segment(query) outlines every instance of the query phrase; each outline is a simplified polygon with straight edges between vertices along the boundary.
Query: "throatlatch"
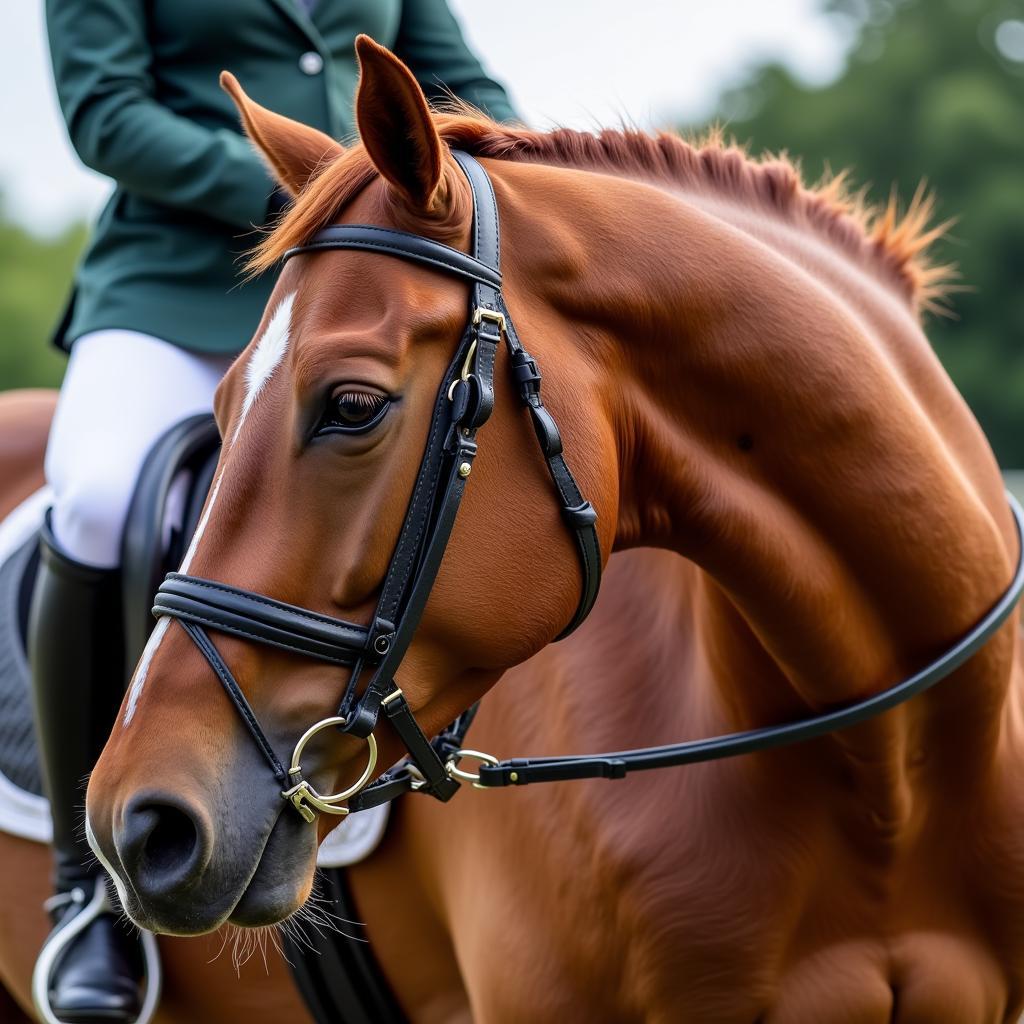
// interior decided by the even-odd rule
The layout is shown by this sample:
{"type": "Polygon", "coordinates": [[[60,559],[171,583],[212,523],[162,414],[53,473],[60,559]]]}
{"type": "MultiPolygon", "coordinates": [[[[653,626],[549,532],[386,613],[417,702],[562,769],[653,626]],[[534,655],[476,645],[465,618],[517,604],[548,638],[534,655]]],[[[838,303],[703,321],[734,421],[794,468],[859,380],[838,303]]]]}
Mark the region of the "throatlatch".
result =
{"type": "Polygon", "coordinates": [[[797,743],[856,724],[910,699],[948,676],[983,646],[1012,612],[1024,588],[1024,511],[1008,494],[1017,532],[1019,557],[1013,579],[997,602],[972,630],[920,672],[864,700],[802,720],[685,743],[605,754],[501,761],[461,745],[477,708],[471,708],[432,741],[423,734],[394,678],[415,632],[442,560],[477,450],[477,432],[494,409],[494,359],[504,341],[515,382],[529,414],[567,525],[577,542],[583,584],[577,609],[559,639],[575,630],[591,610],[598,592],[602,562],[594,509],[583,497],[564,458],[559,429],[540,398],[541,375],[535,361],[521,345],[501,292],[499,216],[490,180],[479,162],[463,152],[452,152],[470,183],[474,203],[472,256],[421,236],[370,225],[339,225],[325,228],[285,257],[331,249],[361,249],[412,261],[473,282],[469,322],[439,389],[417,481],[371,623],[359,626],[229,586],[182,574],[169,574],[157,595],[154,614],[177,617],[211,665],[282,787],[281,793],[311,823],[317,811],[336,814],[367,808],[412,791],[423,791],[445,802],[465,780],[481,788],[589,778],[620,779],[630,772],[707,761],[797,743]],[[206,633],[207,627],[352,669],[337,714],[314,725],[299,740],[287,770],[275,754],[245,696],[206,633]],[[368,762],[359,781],[340,794],[321,795],[303,778],[300,761],[304,745],[316,733],[329,727],[368,740],[368,762]],[[371,783],[376,763],[376,744],[372,734],[382,711],[405,745],[409,757],[371,783]],[[465,757],[481,762],[476,774],[459,767],[465,757]],[[372,674],[361,695],[357,686],[366,671],[372,674]]]}
{"type": "Polygon", "coordinates": [[[602,562],[594,509],[583,496],[564,458],[559,428],[541,400],[541,375],[535,360],[523,349],[501,292],[499,219],[491,181],[479,162],[462,152],[452,153],[471,185],[474,206],[471,255],[421,236],[372,225],[336,225],[320,230],[308,243],[290,250],[285,258],[323,250],[360,249],[408,260],[472,282],[469,322],[438,390],[422,462],[372,621],[367,626],[339,620],[217,582],[177,573],[169,574],[157,594],[153,614],[177,618],[211,666],[281,786],[283,794],[309,822],[317,811],[339,814],[384,802],[413,789],[448,800],[469,774],[458,768],[462,740],[476,710],[471,708],[432,742],[423,734],[394,678],[415,632],[439,570],[477,451],[477,433],[490,417],[494,404],[494,369],[498,350],[504,343],[519,394],[529,414],[566,523],[577,543],[583,583],[576,611],[559,638],[569,635],[586,618],[599,592],[602,562]],[[287,770],[275,753],[237,681],[205,631],[210,628],[351,669],[337,714],[314,725],[297,743],[287,770]],[[368,763],[359,782],[342,793],[322,795],[301,775],[301,751],[314,733],[329,727],[368,740],[368,763]],[[375,729],[382,711],[409,751],[409,759],[364,789],[376,765],[375,729]],[[369,672],[369,681],[360,694],[359,682],[369,672]]]}

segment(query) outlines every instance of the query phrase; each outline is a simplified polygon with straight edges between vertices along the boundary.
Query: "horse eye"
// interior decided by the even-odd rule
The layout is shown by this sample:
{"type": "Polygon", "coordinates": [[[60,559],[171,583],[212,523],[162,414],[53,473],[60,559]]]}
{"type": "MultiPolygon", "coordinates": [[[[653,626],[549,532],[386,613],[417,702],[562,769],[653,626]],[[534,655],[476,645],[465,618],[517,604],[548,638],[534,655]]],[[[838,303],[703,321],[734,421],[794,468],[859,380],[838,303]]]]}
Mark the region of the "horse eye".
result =
{"type": "Polygon", "coordinates": [[[358,433],[366,431],[377,425],[383,417],[390,405],[389,398],[379,393],[348,387],[334,391],[329,400],[317,433],[358,433]]]}

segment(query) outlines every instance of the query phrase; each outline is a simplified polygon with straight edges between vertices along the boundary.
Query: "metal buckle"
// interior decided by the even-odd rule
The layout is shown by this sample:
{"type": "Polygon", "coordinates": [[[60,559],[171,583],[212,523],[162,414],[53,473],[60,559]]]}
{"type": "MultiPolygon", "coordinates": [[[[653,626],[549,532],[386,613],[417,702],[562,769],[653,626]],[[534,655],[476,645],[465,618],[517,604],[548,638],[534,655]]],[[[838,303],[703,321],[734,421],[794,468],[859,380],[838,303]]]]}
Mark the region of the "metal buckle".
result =
{"type": "MultiPolygon", "coordinates": [[[[475,307],[472,317],[472,326],[479,326],[480,322],[488,321],[497,325],[501,335],[504,336],[507,330],[506,318],[503,313],[483,307],[475,307]]],[[[448,399],[452,402],[456,383],[460,380],[466,383],[469,379],[471,365],[477,349],[477,339],[473,337],[461,369],[460,376],[450,386],[448,390],[448,399]]]]}
{"type": "Polygon", "coordinates": [[[499,311],[489,309],[485,307],[475,307],[472,318],[472,325],[477,326],[484,321],[489,321],[497,325],[501,334],[507,333],[507,322],[504,314],[499,311]]]}
{"type": "Polygon", "coordinates": [[[452,402],[456,384],[460,381],[467,382],[469,378],[471,364],[477,348],[477,340],[475,337],[470,345],[460,373],[460,376],[453,381],[448,390],[448,399],[452,402]]]}
{"type": "Polygon", "coordinates": [[[489,788],[480,785],[480,775],[465,771],[457,766],[463,758],[469,757],[490,765],[496,766],[500,763],[497,758],[487,753],[467,748],[460,748],[450,755],[445,765],[445,769],[450,778],[472,783],[474,788],[481,789],[489,788]]]}
{"type": "Polygon", "coordinates": [[[368,759],[366,767],[358,780],[348,788],[335,794],[324,795],[319,793],[309,782],[301,778],[302,772],[300,762],[305,746],[314,735],[325,728],[344,725],[347,720],[343,717],[334,716],[323,720],[310,727],[299,740],[293,752],[288,774],[293,777],[298,776],[300,781],[290,788],[281,792],[283,798],[290,801],[306,822],[313,823],[316,816],[315,810],[339,816],[348,815],[349,808],[340,804],[363,789],[371,778],[377,762],[377,747],[375,738],[371,732],[366,738],[368,746],[368,759]]]}

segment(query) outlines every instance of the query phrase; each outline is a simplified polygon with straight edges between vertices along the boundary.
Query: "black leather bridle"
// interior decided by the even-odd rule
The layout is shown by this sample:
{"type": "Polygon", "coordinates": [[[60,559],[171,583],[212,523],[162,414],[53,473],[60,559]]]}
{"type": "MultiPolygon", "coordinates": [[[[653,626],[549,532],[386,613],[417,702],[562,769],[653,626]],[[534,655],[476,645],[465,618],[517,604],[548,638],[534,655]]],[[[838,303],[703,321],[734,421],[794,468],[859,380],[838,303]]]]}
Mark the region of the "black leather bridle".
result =
{"type": "Polygon", "coordinates": [[[559,429],[540,398],[541,375],[535,361],[522,347],[501,292],[499,221],[491,181],[479,162],[458,151],[454,155],[470,183],[474,202],[472,256],[425,237],[371,225],[338,225],[319,230],[307,244],[291,249],[285,256],[336,249],[366,250],[409,260],[471,282],[470,320],[439,388],[422,462],[372,621],[368,626],[335,619],[220,583],[177,573],[169,574],[157,593],[153,614],[177,618],[213,668],[290,801],[312,821],[309,805],[330,813],[345,813],[344,801],[356,795],[355,788],[325,798],[303,779],[298,764],[304,745],[316,731],[330,726],[370,742],[370,763],[360,783],[368,782],[375,758],[373,732],[382,710],[409,751],[409,760],[360,792],[360,807],[383,801],[415,788],[446,801],[460,786],[447,767],[473,717],[472,708],[431,743],[423,734],[394,678],[419,622],[442,561],[477,451],[477,432],[490,417],[494,403],[494,371],[498,348],[505,343],[514,380],[530,417],[566,524],[576,542],[582,574],[581,594],[574,615],[560,635],[567,636],[588,616],[599,590],[602,561],[594,508],[582,495],[563,455],[559,429]],[[300,739],[287,772],[276,755],[245,696],[207,634],[206,627],[352,669],[336,715],[317,724],[300,739]],[[361,695],[356,688],[366,672],[372,673],[361,695]]]}
{"type": "Polygon", "coordinates": [[[493,412],[495,359],[504,341],[511,371],[530,417],[566,523],[576,542],[582,574],[581,595],[575,612],[559,639],[574,631],[592,609],[599,587],[602,563],[594,509],[582,495],[563,456],[559,429],[540,398],[541,375],[534,359],[523,349],[502,295],[498,211],[490,179],[476,159],[458,150],[452,153],[470,183],[474,205],[471,256],[425,237],[372,225],[338,225],[319,230],[307,244],[291,249],[285,256],[335,249],[365,250],[408,260],[471,282],[470,319],[438,391],[422,463],[370,625],[336,619],[225,584],[179,573],[169,574],[157,593],[153,614],[176,618],[208,661],[281,786],[281,794],[311,823],[317,810],[340,815],[379,804],[408,791],[422,791],[446,802],[465,780],[484,788],[596,777],[617,779],[635,771],[706,761],[795,743],[848,727],[896,706],[948,676],[991,637],[1014,608],[1024,587],[1024,512],[1010,495],[1020,551],[1013,581],[985,617],[962,639],[918,673],[873,696],[835,710],[793,722],[691,742],[605,754],[502,761],[461,745],[477,708],[469,709],[432,741],[424,735],[394,678],[419,622],[442,561],[477,450],[477,432],[493,412]],[[247,699],[206,632],[208,628],[351,669],[337,713],[315,724],[298,740],[287,770],[278,758],[247,699]],[[368,741],[369,759],[361,778],[342,793],[320,795],[303,776],[300,761],[307,741],[327,727],[368,741]],[[408,757],[372,782],[377,755],[373,732],[383,711],[407,749],[408,757]],[[467,756],[481,762],[477,774],[458,767],[467,756]],[[367,672],[371,677],[360,695],[357,685],[367,672]]]}

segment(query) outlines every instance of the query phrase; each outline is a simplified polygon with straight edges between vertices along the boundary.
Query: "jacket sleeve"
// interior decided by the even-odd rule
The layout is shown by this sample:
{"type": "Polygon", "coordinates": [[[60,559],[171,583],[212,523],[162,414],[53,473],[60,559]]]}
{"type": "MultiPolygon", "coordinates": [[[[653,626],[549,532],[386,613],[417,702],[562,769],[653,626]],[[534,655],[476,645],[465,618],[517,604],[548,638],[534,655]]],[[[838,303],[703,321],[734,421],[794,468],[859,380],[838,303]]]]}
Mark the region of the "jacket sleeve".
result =
{"type": "Polygon", "coordinates": [[[167,205],[198,212],[242,228],[265,223],[274,183],[263,163],[244,136],[228,129],[209,129],[171,112],[156,100],[145,16],[146,0],[46,0],[47,27],[57,92],[71,142],[84,164],[112,178],[127,191],[167,205]]]}
{"type": "Polygon", "coordinates": [[[404,0],[394,51],[410,68],[430,100],[444,99],[451,93],[481,109],[499,121],[514,121],[518,117],[503,86],[489,76],[476,56],[466,44],[460,27],[445,0],[404,0]]]}

